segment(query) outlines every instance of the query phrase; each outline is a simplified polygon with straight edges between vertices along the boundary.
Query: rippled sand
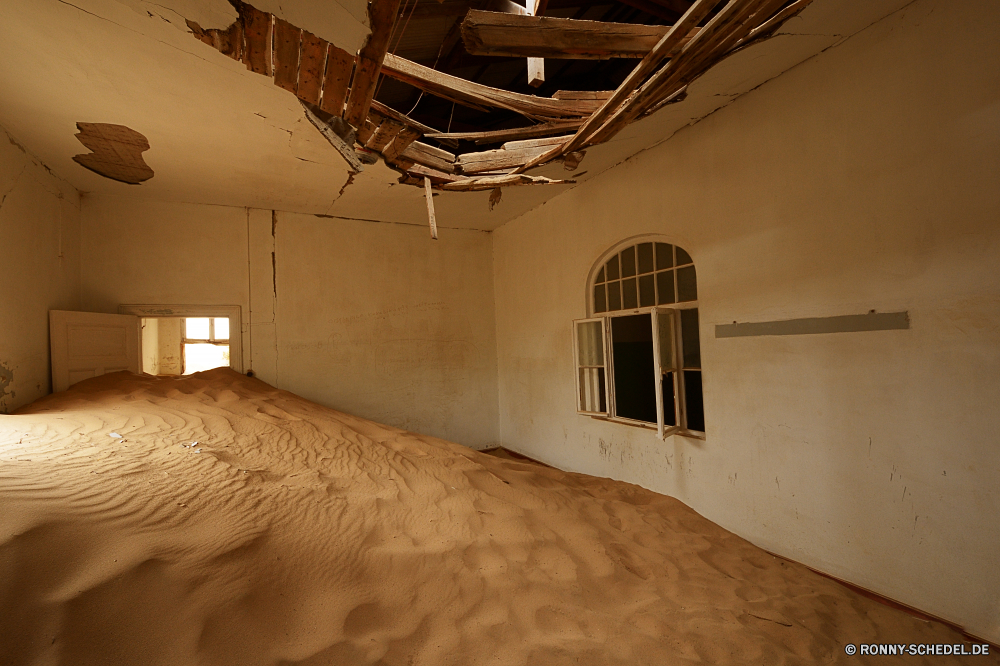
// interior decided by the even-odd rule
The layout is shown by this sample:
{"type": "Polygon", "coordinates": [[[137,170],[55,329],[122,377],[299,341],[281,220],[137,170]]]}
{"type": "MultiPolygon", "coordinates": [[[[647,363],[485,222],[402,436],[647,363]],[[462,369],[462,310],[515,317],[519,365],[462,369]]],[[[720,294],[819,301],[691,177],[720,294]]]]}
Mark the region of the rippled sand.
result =
{"type": "MultiPolygon", "coordinates": [[[[136,665],[297,664],[434,666],[475,664],[524,665],[866,663],[843,653],[847,642],[960,642],[957,633],[872,602],[802,567],[779,560],[698,515],[676,500],[626,484],[488,456],[452,443],[387,427],[325,408],[226,369],[179,379],[156,379],[119,373],[89,380],[0,419],[0,664],[136,665]]],[[[924,663],[924,657],[877,657],[878,662],[924,663]]]]}

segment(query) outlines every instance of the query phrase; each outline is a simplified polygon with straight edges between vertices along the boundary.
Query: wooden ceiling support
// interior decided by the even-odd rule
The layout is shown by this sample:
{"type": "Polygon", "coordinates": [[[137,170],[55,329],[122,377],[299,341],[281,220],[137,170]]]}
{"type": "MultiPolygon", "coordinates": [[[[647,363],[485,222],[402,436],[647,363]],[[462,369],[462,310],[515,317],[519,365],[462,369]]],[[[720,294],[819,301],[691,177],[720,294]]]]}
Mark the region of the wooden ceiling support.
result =
{"type": "Polygon", "coordinates": [[[370,0],[368,6],[369,25],[372,31],[357,56],[353,79],[343,118],[356,129],[363,125],[369,111],[380,71],[387,52],[389,41],[400,2],[400,0],[370,0]]]}
{"type": "MultiPolygon", "coordinates": [[[[470,10],[462,24],[462,37],[466,50],[472,55],[575,59],[644,58],[669,31],[670,26],[652,26],[501,13],[470,10]]],[[[699,29],[694,27],[686,38],[676,44],[666,57],[674,56],[699,29]]]]}
{"type": "Polygon", "coordinates": [[[582,119],[547,123],[520,128],[475,132],[442,133],[434,134],[430,133],[426,134],[426,138],[441,140],[451,139],[472,141],[478,144],[500,143],[500,142],[551,136],[560,134],[577,129],[582,123],[582,119]]]}

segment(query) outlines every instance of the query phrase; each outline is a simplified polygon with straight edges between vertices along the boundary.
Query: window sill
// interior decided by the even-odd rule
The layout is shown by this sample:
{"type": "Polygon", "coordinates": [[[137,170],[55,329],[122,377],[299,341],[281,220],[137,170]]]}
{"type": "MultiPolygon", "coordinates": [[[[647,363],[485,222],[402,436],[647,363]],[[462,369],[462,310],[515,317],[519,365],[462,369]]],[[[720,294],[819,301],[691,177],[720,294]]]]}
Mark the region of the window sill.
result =
{"type": "MultiPolygon", "coordinates": [[[[658,426],[655,424],[601,415],[587,414],[592,419],[623,425],[637,427],[654,431],[658,431],[658,426]]],[[[666,437],[677,436],[689,439],[706,440],[706,434],[699,431],[680,430],[667,433],[666,437]]]]}

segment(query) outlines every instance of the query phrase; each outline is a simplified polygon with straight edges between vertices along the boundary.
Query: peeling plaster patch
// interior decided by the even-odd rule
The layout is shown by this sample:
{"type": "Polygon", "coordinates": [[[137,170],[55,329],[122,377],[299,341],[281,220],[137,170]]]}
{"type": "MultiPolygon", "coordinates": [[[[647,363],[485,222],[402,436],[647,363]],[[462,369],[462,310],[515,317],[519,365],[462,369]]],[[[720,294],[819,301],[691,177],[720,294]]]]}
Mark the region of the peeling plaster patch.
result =
{"type": "Polygon", "coordinates": [[[0,364],[0,412],[6,413],[9,403],[7,399],[15,397],[15,392],[8,388],[13,381],[14,375],[13,370],[5,364],[0,364]]]}
{"type": "Polygon", "coordinates": [[[107,178],[129,184],[138,184],[153,177],[154,171],[143,161],[142,152],[149,150],[150,146],[145,136],[125,126],[101,123],[80,123],[76,127],[81,131],[76,136],[82,144],[93,152],[74,156],[73,160],[82,166],[107,178]]]}

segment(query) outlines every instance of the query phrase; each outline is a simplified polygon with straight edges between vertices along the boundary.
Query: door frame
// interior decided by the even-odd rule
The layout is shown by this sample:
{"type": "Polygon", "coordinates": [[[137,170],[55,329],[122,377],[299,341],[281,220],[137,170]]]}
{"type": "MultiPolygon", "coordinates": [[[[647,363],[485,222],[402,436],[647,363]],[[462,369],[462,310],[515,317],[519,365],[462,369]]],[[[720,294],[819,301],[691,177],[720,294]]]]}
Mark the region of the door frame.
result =
{"type": "Polygon", "coordinates": [[[148,304],[126,304],[119,306],[119,313],[135,315],[141,318],[175,318],[198,317],[228,317],[230,321],[230,367],[237,372],[243,373],[243,347],[242,342],[243,332],[241,312],[241,306],[235,305],[200,305],[184,304],[180,305],[148,304]]]}

